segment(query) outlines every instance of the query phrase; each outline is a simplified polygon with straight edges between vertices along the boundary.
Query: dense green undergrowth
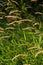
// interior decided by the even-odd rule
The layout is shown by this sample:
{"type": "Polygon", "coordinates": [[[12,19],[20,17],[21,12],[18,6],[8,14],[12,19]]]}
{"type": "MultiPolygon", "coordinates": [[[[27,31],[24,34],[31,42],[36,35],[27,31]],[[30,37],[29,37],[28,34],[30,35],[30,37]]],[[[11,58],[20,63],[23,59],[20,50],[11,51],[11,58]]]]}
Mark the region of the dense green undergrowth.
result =
{"type": "Polygon", "coordinates": [[[15,0],[17,1],[11,0],[12,1],[8,0],[7,4],[6,2],[2,2],[2,4],[0,4],[1,5],[0,8],[0,65],[43,65],[43,7],[42,6],[38,6],[38,5],[35,1],[35,5],[33,2],[29,1],[23,0],[25,1],[21,0],[20,1],[18,0],[19,1],[15,0]]]}

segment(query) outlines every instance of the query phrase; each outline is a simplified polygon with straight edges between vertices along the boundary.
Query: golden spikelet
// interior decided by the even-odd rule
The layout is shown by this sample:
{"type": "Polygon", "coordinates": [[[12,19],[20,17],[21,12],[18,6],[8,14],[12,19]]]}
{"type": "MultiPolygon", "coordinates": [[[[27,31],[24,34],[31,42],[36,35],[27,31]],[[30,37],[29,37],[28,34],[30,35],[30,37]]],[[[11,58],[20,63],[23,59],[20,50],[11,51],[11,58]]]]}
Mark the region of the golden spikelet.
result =
{"type": "Polygon", "coordinates": [[[2,6],[4,5],[0,3],[0,6],[2,6]]]}
{"type": "Polygon", "coordinates": [[[38,0],[31,0],[31,2],[36,2],[38,0]]]}
{"type": "Polygon", "coordinates": [[[35,34],[40,34],[42,32],[39,30],[35,30],[35,34]]]}
{"type": "Polygon", "coordinates": [[[12,58],[12,60],[13,60],[21,56],[23,57],[24,56],[29,56],[26,54],[19,54],[12,58]]]}
{"type": "Polygon", "coordinates": [[[14,22],[8,23],[6,24],[9,25],[14,25],[15,21],[14,22]]]}
{"type": "Polygon", "coordinates": [[[29,64],[22,64],[25,65],[31,65],[29,64]]]}
{"type": "Polygon", "coordinates": [[[19,3],[13,0],[9,0],[12,2],[18,5],[19,7],[19,3]]]}
{"type": "Polygon", "coordinates": [[[9,2],[10,0],[7,1],[9,2]]]}
{"type": "Polygon", "coordinates": [[[4,12],[0,12],[0,14],[6,14],[4,12]]]}
{"type": "Polygon", "coordinates": [[[4,32],[2,31],[0,31],[0,32],[4,32]]]}
{"type": "Polygon", "coordinates": [[[21,29],[23,30],[31,30],[35,28],[32,27],[28,27],[26,28],[21,29]]]}
{"type": "Polygon", "coordinates": [[[5,18],[12,19],[18,19],[20,17],[16,16],[5,16],[5,18]]]}
{"type": "Polygon", "coordinates": [[[14,25],[15,27],[15,23],[22,23],[19,21],[14,21],[10,23],[7,23],[7,25],[14,25]]]}
{"type": "Polygon", "coordinates": [[[11,8],[14,8],[12,7],[8,7],[4,9],[7,10],[11,8]]]}
{"type": "Polygon", "coordinates": [[[24,46],[28,46],[28,44],[21,44],[17,47],[24,46]]]}
{"type": "Polygon", "coordinates": [[[24,19],[19,21],[23,22],[32,22],[32,20],[28,19],[24,19]]]}
{"type": "Polygon", "coordinates": [[[35,56],[35,59],[39,54],[43,54],[43,50],[38,52],[37,52],[35,56]]]}
{"type": "Polygon", "coordinates": [[[0,26],[0,31],[3,31],[5,29],[1,27],[0,26]]]}
{"type": "Polygon", "coordinates": [[[39,23],[35,23],[33,26],[39,25],[39,23]]]}
{"type": "Polygon", "coordinates": [[[35,14],[37,14],[41,15],[43,13],[39,12],[35,12],[35,14]]]}
{"type": "Polygon", "coordinates": [[[3,19],[3,17],[0,17],[0,19],[3,19]]]}
{"type": "Polygon", "coordinates": [[[10,11],[9,15],[13,13],[20,13],[22,11],[17,10],[13,10],[11,11],[10,11]]]}
{"type": "Polygon", "coordinates": [[[26,19],[22,19],[24,20],[14,21],[12,22],[7,24],[7,25],[11,25],[16,23],[20,24],[24,22],[32,22],[32,20],[26,19]]]}
{"type": "Polygon", "coordinates": [[[9,36],[4,36],[0,37],[0,39],[7,38],[11,37],[9,36]]]}
{"type": "Polygon", "coordinates": [[[38,5],[43,7],[43,4],[40,4],[38,5]]]}
{"type": "Polygon", "coordinates": [[[43,36],[43,32],[42,34],[41,32],[39,36],[43,36]]]}
{"type": "Polygon", "coordinates": [[[9,27],[5,28],[5,30],[14,30],[16,28],[12,27],[9,27]]]}
{"type": "Polygon", "coordinates": [[[36,46],[32,47],[31,46],[28,50],[38,49],[42,49],[40,47],[36,46]]]}
{"type": "Polygon", "coordinates": [[[15,21],[15,22],[21,24],[19,23],[28,22],[32,22],[32,20],[28,19],[22,19],[24,20],[15,21]]]}
{"type": "Polygon", "coordinates": [[[26,8],[32,8],[29,4],[26,8]]]}
{"type": "Polygon", "coordinates": [[[8,2],[10,2],[14,3],[19,6],[19,3],[13,0],[8,0],[8,2]]]}

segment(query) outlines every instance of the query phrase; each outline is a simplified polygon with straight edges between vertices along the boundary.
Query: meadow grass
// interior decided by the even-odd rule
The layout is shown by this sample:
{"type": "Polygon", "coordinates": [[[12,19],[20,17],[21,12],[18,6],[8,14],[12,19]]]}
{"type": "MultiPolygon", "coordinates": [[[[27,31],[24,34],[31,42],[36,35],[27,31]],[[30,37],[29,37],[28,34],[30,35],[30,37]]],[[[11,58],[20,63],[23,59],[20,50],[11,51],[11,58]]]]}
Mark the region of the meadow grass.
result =
{"type": "MultiPolygon", "coordinates": [[[[0,17],[0,65],[43,65],[43,11],[41,12],[34,12],[35,14],[34,15],[30,13],[29,14],[26,8],[26,3],[23,2],[23,0],[21,0],[21,6],[20,4],[21,8],[20,10],[17,6],[16,8],[16,5],[19,6],[18,2],[15,1],[11,2],[13,0],[9,1],[11,0],[8,0],[7,6],[6,8],[6,3],[2,8],[1,6],[0,17]],[[16,4],[17,5],[14,4],[15,2],[16,4]]],[[[3,2],[2,6],[4,4],[3,2]]],[[[33,1],[35,0],[30,0],[33,1]]]]}

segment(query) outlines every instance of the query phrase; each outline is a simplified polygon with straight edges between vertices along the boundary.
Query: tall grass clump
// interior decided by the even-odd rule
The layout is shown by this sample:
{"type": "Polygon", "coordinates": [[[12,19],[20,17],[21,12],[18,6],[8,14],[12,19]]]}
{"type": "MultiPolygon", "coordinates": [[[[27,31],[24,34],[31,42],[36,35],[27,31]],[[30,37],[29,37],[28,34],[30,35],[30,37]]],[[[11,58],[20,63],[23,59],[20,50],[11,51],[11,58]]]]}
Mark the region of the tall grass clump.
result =
{"type": "Polygon", "coordinates": [[[42,0],[38,1],[40,0],[0,0],[0,65],[43,65],[43,1],[42,0]]]}

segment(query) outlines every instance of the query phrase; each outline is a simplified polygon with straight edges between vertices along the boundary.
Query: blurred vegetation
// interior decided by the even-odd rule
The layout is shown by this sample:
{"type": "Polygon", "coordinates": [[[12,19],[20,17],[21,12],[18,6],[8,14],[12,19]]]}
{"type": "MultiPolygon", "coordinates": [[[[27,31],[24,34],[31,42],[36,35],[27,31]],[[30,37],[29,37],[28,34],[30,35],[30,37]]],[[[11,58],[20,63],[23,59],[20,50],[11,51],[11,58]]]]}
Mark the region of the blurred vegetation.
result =
{"type": "Polygon", "coordinates": [[[0,0],[0,65],[43,65],[43,1],[42,0],[38,1],[40,0],[0,0]]]}

